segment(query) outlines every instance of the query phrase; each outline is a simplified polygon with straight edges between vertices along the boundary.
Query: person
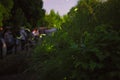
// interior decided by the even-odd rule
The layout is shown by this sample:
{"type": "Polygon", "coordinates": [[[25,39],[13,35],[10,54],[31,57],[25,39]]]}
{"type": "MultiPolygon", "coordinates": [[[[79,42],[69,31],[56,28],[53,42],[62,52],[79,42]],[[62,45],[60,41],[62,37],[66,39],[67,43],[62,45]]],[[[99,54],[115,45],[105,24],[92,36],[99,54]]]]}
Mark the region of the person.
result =
{"type": "Polygon", "coordinates": [[[25,31],[24,27],[21,27],[20,31],[21,39],[21,43],[22,49],[24,49],[27,39],[27,33],[25,31]]]}
{"type": "MultiPolygon", "coordinates": [[[[5,38],[6,43],[13,45],[15,43],[14,39],[15,41],[14,35],[11,29],[11,27],[7,27],[9,28],[6,28],[3,34],[4,40],[5,38]]],[[[9,46],[9,45],[8,44],[8,46],[9,46]]]]}
{"type": "Polygon", "coordinates": [[[33,36],[34,36],[34,40],[37,42],[39,38],[39,33],[38,29],[34,29],[32,32],[33,36]]]}
{"type": "Polygon", "coordinates": [[[2,49],[3,45],[2,40],[3,39],[2,36],[2,27],[0,27],[0,58],[2,58],[2,49]]]}
{"type": "Polygon", "coordinates": [[[14,50],[12,49],[14,48],[16,44],[14,35],[12,31],[11,27],[6,27],[3,33],[3,37],[5,41],[7,48],[7,53],[9,53],[14,50]]]}
{"type": "Polygon", "coordinates": [[[0,27],[0,38],[4,37],[3,36],[3,29],[4,28],[0,27]]]}
{"type": "Polygon", "coordinates": [[[7,47],[5,42],[3,38],[3,37],[0,36],[0,59],[2,59],[6,56],[7,52],[7,47]]]}
{"type": "Polygon", "coordinates": [[[35,28],[32,32],[32,33],[35,37],[38,36],[39,36],[39,31],[36,29],[35,28]]]}
{"type": "Polygon", "coordinates": [[[7,52],[7,47],[5,42],[3,38],[0,37],[0,59],[2,59],[6,56],[7,52]]]}

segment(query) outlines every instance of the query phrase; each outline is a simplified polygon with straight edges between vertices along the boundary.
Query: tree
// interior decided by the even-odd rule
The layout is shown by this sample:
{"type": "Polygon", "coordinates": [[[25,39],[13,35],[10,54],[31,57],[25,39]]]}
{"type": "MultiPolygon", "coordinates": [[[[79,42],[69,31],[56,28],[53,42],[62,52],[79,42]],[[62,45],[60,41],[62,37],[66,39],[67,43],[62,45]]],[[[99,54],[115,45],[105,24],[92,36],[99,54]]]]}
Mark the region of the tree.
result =
{"type": "Polygon", "coordinates": [[[3,18],[3,14],[5,10],[5,7],[4,9],[3,5],[0,4],[0,12],[1,10],[0,15],[0,26],[4,25],[3,24],[2,22],[3,18]]]}
{"type": "Polygon", "coordinates": [[[0,7],[1,11],[0,9],[1,13],[0,11],[1,19],[2,20],[0,20],[2,24],[0,25],[3,25],[3,27],[6,22],[6,20],[8,20],[10,18],[11,14],[11,10],[13,6],[13,0],[0,0],[0,7]]]}
{"type": "Polygon", "coordinates": [[[11,12],[12,16],[10,20],[14,26],[18,26],[19,24],[19,26],[26,25],[28,23],[32,26],[36,27],[37,26],[41,26],[42,24],[45,13],[45,11],[46,10],[42,9],[43,4],[42,0],[14,0],[14,5],[11,12]],[[41,24],[37,25],[40,20],[41,22],[41,24]],[[17,22],[15,25],[14,22],[15,22],[17,21],[17,22]],[[19,16],[20,20],[18,18],[19,16]]]}
{"type": "Polygon", "coordinates": [[[62,19],[60,15],[58,14],[60,13],[55,13],[53,9],[52,11],[51,9],[50,14],[46,14],[45,19],[45,20],[47,24],[46,26],[50,27],[54,27],[60,29],[61,29],[61,24],[63,20],[62,19]]]}

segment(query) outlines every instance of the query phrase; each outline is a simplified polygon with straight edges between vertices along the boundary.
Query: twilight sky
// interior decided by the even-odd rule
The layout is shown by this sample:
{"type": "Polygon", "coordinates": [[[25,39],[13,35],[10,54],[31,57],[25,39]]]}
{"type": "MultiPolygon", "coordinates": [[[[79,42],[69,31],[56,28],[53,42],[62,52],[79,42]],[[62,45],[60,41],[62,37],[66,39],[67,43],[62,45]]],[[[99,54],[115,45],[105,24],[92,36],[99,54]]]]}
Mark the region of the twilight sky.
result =
{"type": "Polygon", "coordinates": [[[53,9],[54,9],[55,12],[59,12],[60,15],[68,14],[66,13],[69,12],[69,11],[72,7],[76,5],[78,0],[43,0],[43,4],[44,2],[43,7],[45,9],[48,14],[52,8],[53,9]]]}

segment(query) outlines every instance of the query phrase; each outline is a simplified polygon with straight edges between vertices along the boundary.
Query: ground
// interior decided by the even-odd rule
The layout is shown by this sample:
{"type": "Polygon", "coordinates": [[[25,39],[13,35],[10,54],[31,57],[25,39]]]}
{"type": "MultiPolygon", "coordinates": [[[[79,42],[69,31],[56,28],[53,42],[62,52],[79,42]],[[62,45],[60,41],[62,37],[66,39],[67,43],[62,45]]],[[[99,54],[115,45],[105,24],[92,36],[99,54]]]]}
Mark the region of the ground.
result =
{"type": "Polygon", "coordinates": [[[30,57],[30,53],[28,52],[22,52],[18,54],[14,54],[6,55],[8,56],[4,59],[0,60],[0,80],[36,80],[37,79],[35,74],[34,73],[26,72],[26,71],[29,67],[31,61],[29,60],[31,60],[30,57]]]}

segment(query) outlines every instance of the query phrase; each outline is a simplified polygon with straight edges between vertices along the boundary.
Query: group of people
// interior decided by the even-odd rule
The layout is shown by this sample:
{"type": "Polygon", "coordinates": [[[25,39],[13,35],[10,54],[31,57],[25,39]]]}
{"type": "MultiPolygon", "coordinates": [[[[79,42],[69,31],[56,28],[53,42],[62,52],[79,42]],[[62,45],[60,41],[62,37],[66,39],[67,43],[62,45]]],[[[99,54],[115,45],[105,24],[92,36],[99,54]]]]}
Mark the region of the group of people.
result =
{"type": "Polygon", "coordinates": [[[22,27],[19,28],[21,29],[14,30],[12,27],[8,26],[9,27],[5,27],[4,30],[1,26],[0,29],[0,58],[2,58],[6,56],[8,54],[21,52],[19,51],[23,50],[21,51],[26,50],[28,50],[28,48],[34,45],[35,45],[35,41],[34,40],[36,36],[39,36],[37,35],[30,30],[30,29],[22,27]]]}
{"type": "Polygon", "coordinates": [[[49,29],[45,27],[42,27],[36,28],[32,30],[29,29],[24,27],[20,27],[19,29],[13,29],[13,27],[9,26],[5,27],[4,30],[1,26],[0,29],[0,58],[2,58],[6,56],[8,54],[13,53],[17,53],[21,51],[22,50],[23,52],[23,50],[27,51],[30,47],[34,46],[38,41],[43,39],[43,36],[51,34],[51,33],[56,31],[56,28],[53,28],[49,29]]]}

